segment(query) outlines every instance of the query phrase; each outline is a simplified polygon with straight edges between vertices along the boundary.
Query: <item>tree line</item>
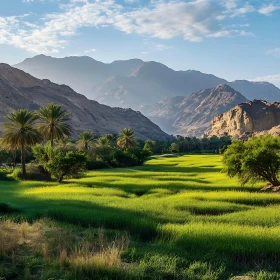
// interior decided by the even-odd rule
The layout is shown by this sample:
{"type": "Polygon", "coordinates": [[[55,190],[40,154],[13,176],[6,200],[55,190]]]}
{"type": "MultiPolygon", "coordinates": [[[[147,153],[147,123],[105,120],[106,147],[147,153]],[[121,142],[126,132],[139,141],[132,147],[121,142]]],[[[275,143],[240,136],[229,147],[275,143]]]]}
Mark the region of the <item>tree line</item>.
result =
{"type": "Polygon", "coordinates": [[[71,116],[59,104],[50,103],[36,111],[31,111],[26,109],[22,109],[12,112],[6,116],[7,122],[3,123],[4,129],[0,152],[0,163],[12,161],[14,167],[20,155],[21,169],[14,171],[15,175],[23,179],[28,177],[28,173],[39,173],[49,179],[53,177],[62,182],[63,178],[71,176],[77,176],[87,167],[91,169],[102,167],[117,167],[139,165],[143,164],[148,158],[150,154],[147,150],[143,150],[137,142],[133,130],[129,128],[125,128],[117,135],[108,134],[96,139],[91,131],[82,132],[78,137],[78,141],[73,141],[70,137],[73,133],[73,129],[70,124],[71,116]],[[36,163],[34,171],[34,164],[32,170],[27,170],[27,163],[32,160],[36,163]]]}

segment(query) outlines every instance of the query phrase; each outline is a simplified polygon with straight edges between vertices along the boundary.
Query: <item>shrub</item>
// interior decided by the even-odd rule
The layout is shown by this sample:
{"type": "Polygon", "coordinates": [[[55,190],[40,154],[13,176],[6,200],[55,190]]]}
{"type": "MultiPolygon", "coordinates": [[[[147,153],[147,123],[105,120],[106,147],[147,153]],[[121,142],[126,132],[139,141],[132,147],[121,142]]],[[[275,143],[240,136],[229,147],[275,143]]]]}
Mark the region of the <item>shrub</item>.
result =
{"type": "Polygon", "coordinates": [[[126,151],[117,149],[112,151],[109,156],[110,157],[109,164],[114,167],[128,167],[141,165],[148,160],[149,156],[151,155],[150,151],[138,149],[139,148],[131,148],[133,149],[124,150],[126,151]]]}
{"type": "Polygon", "coordinates": [[[86,168],[89,170],[94,170],[108,168],[111,166],[105,162],[101,161],[92,160],[88,160],[86,164],[86,168]]]}
{"type": "Polygon", "coordinates": [[[20,180],[24,180],[22,179],[28,180],[43,181],[47,181],[51,180],[51,177],[48,171],[45,170],[43,166],[39,165],[28,165],[27,168],[27,173],[25,177],[23,176],[22,169],[20,168],[16,168],[12,174],[15,179],[20,180]]]}

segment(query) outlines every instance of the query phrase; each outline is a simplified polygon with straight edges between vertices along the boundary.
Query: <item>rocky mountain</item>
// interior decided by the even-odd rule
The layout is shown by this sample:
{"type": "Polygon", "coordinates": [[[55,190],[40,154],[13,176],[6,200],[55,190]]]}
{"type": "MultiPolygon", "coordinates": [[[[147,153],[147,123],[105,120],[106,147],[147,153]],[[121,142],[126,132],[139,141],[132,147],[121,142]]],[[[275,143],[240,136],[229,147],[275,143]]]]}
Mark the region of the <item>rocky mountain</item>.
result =
{"type": "Polygon", "coordinates": [[[154,62],[145,62],[138,59],[134,59],[123,61],[115,61],[108,64],[97,61],[89,57],[76,57],[56,58],[40,55],[33,58],[30,58],[14,66],[36,77],[42,79],[46,78],[56,83],[69,85],[76,91],[85,95],[89,98],[96,100],[107,105],[136,109],[146,114],[151,110],[151,105],[165,98],[180,96],[184,96],[208,88],[213,88],[220,84],[227,84],[237,91],[241,92],[247,99],[265,99],[269,101],[276,101],[280,100],[280,89],[269,83],[242,81],[229,82],[216,76],[202,73],[198,71],[191,70],[185,71],[175,71],[160,63],[154,62]]]}
{"type": "Polygon", "coordinates": [[[0,64],[0,133],[2,129],[1,124],[4,120],[4,116],[11,111],[23,108],[27,108],[31,110],[35,110],[45,105],[50,102],[54,102],[62,105],[72,116],[72,125],[76,134],[83,131],[90,130],[96,135],[100,135],[108,133],[118,134],[123,128],[128,127],[133,128],[137,137],[144,140],[148,139],[163,140],[171,138],[157,126],[139,112],[133,111],[132,109],[112,108],[108,106],[102,105],[95,101],[89,100],[84,96],[77,93],[69,87],[65,85],[58,85],[47,80],[40,80],[18,69],[12,67],[6,64],[0,64]]]}
{"type": "Polygon", "coordinates": [[[148,116],[152,120],[160,126],[166,131],[170,133],[182,135],[189,135],[202,136],[211,125],[211,121],[216,115],[227,111],[238,104],[248,101],[245,97],[227,85],[221,84],[214,88],[204,90],[182,97],[182,96],[165,99],[158,103],[153,109],[148,116]]]}
{"type": "Polygon", "coordinates": [[[262,134],[269,133],[274,135],[278,135],[279,131],[280,119],[280,102],[269,103],[269,102],[261,100],[254,100],[246,103],[239,104],[225,113],[218,115],[212,120],[212,126],[208,132],[209,135],[216,135],[220,136],[226,133],[234,138],[239,138],[245,135],[258,134],[262,134]]]}

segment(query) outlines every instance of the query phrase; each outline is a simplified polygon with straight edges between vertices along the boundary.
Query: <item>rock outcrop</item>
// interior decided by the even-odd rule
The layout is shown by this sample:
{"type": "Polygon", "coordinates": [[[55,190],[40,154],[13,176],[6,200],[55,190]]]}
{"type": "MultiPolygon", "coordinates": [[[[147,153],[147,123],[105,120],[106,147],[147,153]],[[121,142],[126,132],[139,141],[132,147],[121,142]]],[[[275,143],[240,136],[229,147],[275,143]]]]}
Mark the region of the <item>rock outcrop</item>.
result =
{"type": "Polygon", "coordinates": [[[227,85],[221,84],[214,88],[203,90],[184,97],[177,97],[166,99],[158,103],[153,109],[148,116],[156,123],[162,127],[166,132],[187,136],[201,136],[208,130],[211,125],[211,121],[216,115],[227,111],[238,104],[248,101],[245,97],[227,85]]]}
{"type": "Polygon", "coordinates": [[[212,128],[208,131],[208,135],[214,135],[221,136],[227,134],[235,138],[239,138],[245,135],[270,134],[279,135],[280,129],[280,102],[269,103],[269,102],[261,100],[255,100],[245,103],[239,104],[225,113],[218,115],[212,120],[212,128]]]}
{"type": "Polygon", "coordinates": [[[65,85],[58,85],[53,83],[48,80],[40,80],[22,71],[5,64],[0,64],[0,135],[2,129],[1,124],[4,120],[4,116],[10,112],[22,108],[26,108],[31,110],[35,110],[51,102],[61,104],[72,116],[72,125],[76,135],[80,132],[89,130],[93,132],[96,136],[108,133],[118,134],[123,128],[128,127],[134,129],[137,138],[142,139],[165,140],[171,137],[165,133],[157,126],[139,112],[133,111],[132,109],[112,108],[88,99],[84,96],[77,93],[69,87],[65,85]]]}

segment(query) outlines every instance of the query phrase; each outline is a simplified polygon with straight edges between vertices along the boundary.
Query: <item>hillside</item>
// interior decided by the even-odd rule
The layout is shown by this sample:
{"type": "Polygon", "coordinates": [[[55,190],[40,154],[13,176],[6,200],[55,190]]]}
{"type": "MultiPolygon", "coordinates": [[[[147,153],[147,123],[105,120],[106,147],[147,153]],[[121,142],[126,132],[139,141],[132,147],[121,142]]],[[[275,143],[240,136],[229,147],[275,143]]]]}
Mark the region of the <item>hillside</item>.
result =
{"type": "Polygon", "coordinates": [[[123,61],[115,61],[108,64],[97,61],[89,57],[77,57],[55,58],[42,55],[30,58],[14,66],[36,77],[42,79],[46,78],[56,83],[68,85],[78,92],[83,94],[90,98],[111,106],[115,106],[135,109],[140,110],[145,114],[150,111],[150,105],[156,103],[165,98],[169,98],[179,96],[184,96],[208,88],[213,88],[220,84],[226,84],[242,94],[249,100],[256,99],[265,99],[269,101],[276,101],[280,100],[280,89],[269,83],[263,82],[250,82],[245,80],[230,82],[224,79],[211,75],[192,70],[182,71],[175,71],[160,63],[154,62],[145,62],[139,59],[134,59],[123,61]]]}
{"type": "Polygon", "coordinates": [[[239,138],[245,134],[260,134],[269,133],[274,135],[278,135],[279,131],[280,117],[280,103],[278,102],[270,103],[266,101],[260,100],[249,101],[249,102],[238,105],[226,112],[222,114],[218,115],[213,119],[211,128],[208,132],[209,135],[216,135],[220,136],[226,133],[231,136],[235,138],[239,138]]]}
{"type": "Polygon", "coordinates": [[[157,126],[139,112],[134,111],[130,109],[112,108],[108,106],[102,105],[95,101],[89,100],[84,96],[77,93],[69,87],[65,85],[58,85],[53,83],[48,80],[40,80],[22,71],[5,64],[0,64],[0,123],[4,121],[4,117],[8,112],[22,108],[27,108],[33,110],[45,105],[50,102],[54,102],[62,105],[68,112],[72,114],[72,125],[76,134],[83,131],[90,130],[96,135],[100,135],[108,133],[118,134],[124,127],[130,127],[134,129],[137,137],[144,140],[148,139],[161,140],[167,139],[170,137],[157,126]]]}
{"type": "Polygon", "coordinates": [[[214,88],[200,91],[184,97],[177,97],[166,99],[158,103],[149,114],[149,117],[156,123],[161,126],[164,130],[174,134],[202,136],[211,125],[211,121],[213,117],[230,109],[236,105],[248,101],[245,97],[225,84],[221,84],[214,88]]]}

